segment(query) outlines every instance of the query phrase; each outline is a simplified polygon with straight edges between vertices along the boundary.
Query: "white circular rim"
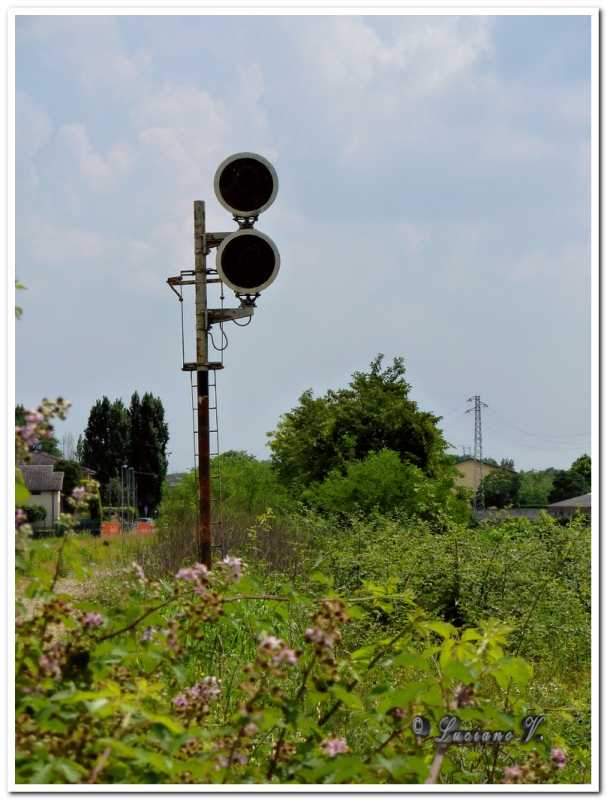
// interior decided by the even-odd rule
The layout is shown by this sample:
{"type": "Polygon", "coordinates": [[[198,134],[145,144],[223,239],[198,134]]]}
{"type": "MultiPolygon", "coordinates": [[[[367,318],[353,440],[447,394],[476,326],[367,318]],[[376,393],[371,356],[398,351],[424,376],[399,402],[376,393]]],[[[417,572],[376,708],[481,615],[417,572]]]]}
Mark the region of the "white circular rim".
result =
{"type": "Polygon", "coordinates": [[[222,206],[231,213],[236,216],[243,217],[249,217],[256,216],[266,210],[273,203],[278,191],[278,178],[275,170],[271,163],[262,156],[249,152],[241,152],[233,155],[225,159],[219,166],[215,174],[214,181],[214,190],[217,198],[222,206]],[[272,177],[273,183],[273,189],[269,199],[265,204],[256,209],[244,212],[229,205],[222,197],[219,187],[219,180],[224,168],[234,161],[243,158],[250,158],[258,161],[268,168],[272,177]]]}
{"type": "Polygon", "coordinates": [[[216,265],[217,271],[222,281],[230,288],[234,291],[241,294],[254,294],[263,290],[269,286],[275,279],[279,271],[280,265],[280,255],[276,246],[269,236],[261,232],[254,229],[240,229],[224,239],[217,250],[216,259],[216,265]],[[275,268],[269,279],[263,283],[253,288],[239,287],[228,279],[225,275],[222,268],[221,259],[224,251],[228,244],[236,238],[244,235],[256,236],[262,239],[268,243],[272,249],[275,257],[275,268]]]}

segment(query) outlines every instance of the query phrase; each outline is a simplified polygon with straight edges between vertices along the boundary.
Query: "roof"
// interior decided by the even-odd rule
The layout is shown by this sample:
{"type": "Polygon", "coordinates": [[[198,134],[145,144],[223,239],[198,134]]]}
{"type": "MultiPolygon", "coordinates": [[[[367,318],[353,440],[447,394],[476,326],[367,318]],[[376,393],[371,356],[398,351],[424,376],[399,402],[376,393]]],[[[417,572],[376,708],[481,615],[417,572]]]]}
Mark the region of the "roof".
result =
{"type": "Polygon", "coordinates": [[[37,466],[42,465],[49,465],[53,466],[59,459],[56,457],[46,453],[40,453],[32,452],[29,454],[29,458],[26,463],[29,465],[33,465],[37,466]]]}
{"type": "Polygon", "coordinates": [[[20,467],[25,483],[27,489],[31,491],[61,491],[63,484],[64,472],[53,472],[53,465],[34,465],[26,464],[20,467]]]}
{"type": "MultiPolygon", "coordinates": [[[[20,461],[19,466],[21,467],[25,464],[32,466],[49,465],[53,466],[61,459],[46,453],[42,453],[30,452],[28,462],[20,461]]],[[[95,475],[95,471],[80,465],[80,468],[83,478],[89,478],[95,475]]]]}
{"type": "MultiPolygon", "coordinates": [[[[507,467],[504,467],[498,464],[494,464],[483,460],[482,463],[485,466],[490,467],[494,469],[504,469],[516,475],[516,471],[507,467]]],[[[470,461],[474,462],[475,458],[468,456],[455,463],[456,468],[460,464],[465,462],[470,461]]]]}
{"type": "Polygon", "coordinates": [[[554,503],[549,505],[547,509],[554,508],[562,508],[569,507],[573,508],[580,507],[591,507],[591,493],[583,495],[554,503]]]}

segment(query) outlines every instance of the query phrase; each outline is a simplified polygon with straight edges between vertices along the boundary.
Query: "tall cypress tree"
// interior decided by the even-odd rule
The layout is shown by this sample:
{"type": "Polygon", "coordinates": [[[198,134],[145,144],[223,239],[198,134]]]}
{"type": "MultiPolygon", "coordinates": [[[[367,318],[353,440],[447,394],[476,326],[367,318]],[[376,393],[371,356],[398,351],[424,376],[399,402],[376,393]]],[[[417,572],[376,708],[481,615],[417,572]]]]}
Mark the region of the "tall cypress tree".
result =
{"type": "Polygon", "coordinates": [[[121,400],[115,400],[112,404],[105,395],[101,401],[97,400],[90,412],[87,426],[84,433],[82,452],[83,465],[96,472],[95,479],[102,484],[108,483],[111,478],[118,477],[121,464],[128,464],[129,452],[130,428],[130,420],[128,411],[121,400]]]}
{"type": "Polygon", "coordinates": [[[167,474],[168,462],[166,448],[169,438],[168,426],[164,419],[164,410],[161,400],[147,391],[141,399],[136,391],[132,396],[129,410],[130,428],[130,450],[129,465],[134,468],[137,485],[137,503],[140,514],[144,514],[147,507],[147,515],[152,513],[160,503],[163,484],[167,474]]]}

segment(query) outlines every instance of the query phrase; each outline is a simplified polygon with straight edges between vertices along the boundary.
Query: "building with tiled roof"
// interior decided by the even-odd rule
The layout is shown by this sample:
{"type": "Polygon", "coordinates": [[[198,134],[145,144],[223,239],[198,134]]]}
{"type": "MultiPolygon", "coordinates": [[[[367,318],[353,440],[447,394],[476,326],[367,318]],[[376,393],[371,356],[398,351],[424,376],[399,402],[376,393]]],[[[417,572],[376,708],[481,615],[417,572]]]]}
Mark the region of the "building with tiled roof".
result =
{"type": "Polygon", "coordinates": [[[28,502],[42,505],[47,511],[47,515],[44,520],[34,523],[32,528],[53,528],[60,515],[61,490],[63,486],[64,472],[54,471],[54,464],[41,464],[21,463],[20,468],[26,487],[29,491],[31,496],[28,502]]]}
{"type": "Polygon", "coordinates": [[[564,516],[571,516],[577,513],[591,515],[591,493],[583,495],[558,502],[548,505],[547,509],[548,513],[557,518],[564,516]]]}
{"type": "MultiPolygon", "coordinates": [[[[45,453],[37,453],[33,452],[29,454],[29,459],[27,464],[32,465],[50,465],[54,466],[60,459],[52,455],[45,453]]],[[[88,480],[92,479],[96,472],[90,469],[80,465],[83,479],[88,480]]]]}

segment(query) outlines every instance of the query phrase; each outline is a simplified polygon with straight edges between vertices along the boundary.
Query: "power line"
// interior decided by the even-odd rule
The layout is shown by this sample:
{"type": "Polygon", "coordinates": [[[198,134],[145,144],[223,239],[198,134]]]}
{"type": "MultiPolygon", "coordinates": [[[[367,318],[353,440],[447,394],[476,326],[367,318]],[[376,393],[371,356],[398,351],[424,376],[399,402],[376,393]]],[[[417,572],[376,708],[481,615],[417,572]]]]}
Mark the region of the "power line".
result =
{"type": "MultiPolygon", "coordinates": [[[[485,424],[486,428],[499,437],[518,445],[529,449],[541,451],[557,453],[562,452],[577,452],[581,447],[585,447],[591,444],[590,442],[585,443],[583,442],[575,446],[572,442],[570,448],[566,449],[562,448],[563,449],[546,448],[534,446],[526,445],[523,443],[513,440],[494,430],[485,424]]],[[[555,442],[554,444],[560,444],[555,442]]]]}
{"type": "Polygon", "coordinates": [[[582,436],[590,435],[590,431],[581,433],[565,435],[543,435],[531,433],[523,430],[505,420],[494,412],[487,412],[490,416],[495,417],[497,422],[518,431],[530,436],[548,441],[552,439],[571,438],[582,436]]]}
{"type": "Polygon", "coordinates": [[[459,418],[454,421],[450,423],[442,429],[444,431],[452,427],[457,424],[461,421],[466,417],[466,412],[459,417],[459,418]]]}
{"type": "Polygon", "coordinates": [[[442,416],[442,419],[444,419],[454,413],[465,405],[466,405],[466,402],[464,402],[456,408],[449,412],[445,415],[442,416]]]}

